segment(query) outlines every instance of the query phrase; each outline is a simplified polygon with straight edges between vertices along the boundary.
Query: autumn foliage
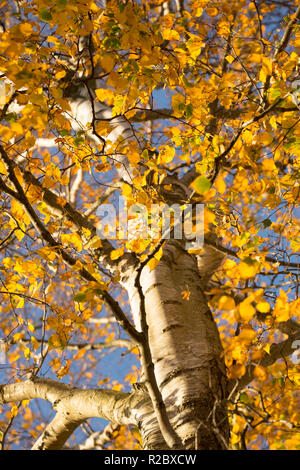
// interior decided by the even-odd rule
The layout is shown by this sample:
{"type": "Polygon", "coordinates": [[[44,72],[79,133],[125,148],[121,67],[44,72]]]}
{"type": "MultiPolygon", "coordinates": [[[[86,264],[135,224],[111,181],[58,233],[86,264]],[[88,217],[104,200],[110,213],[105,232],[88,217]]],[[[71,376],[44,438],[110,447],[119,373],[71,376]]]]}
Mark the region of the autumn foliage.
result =
{"type": "MultiPolygon", "coordinates": [[[[132,322],[128,299],[119,283],[121,274],[109,268],[130,253],[154,270],[162,255],[162,241],[148,233],[143,238],[123,239],[120,226],[110,248],[96,234],[98,206],[125,197],[128,205],[165,202],[184,183],[190,194],[176,203],[205,204],[205,240],[213,230],[219,249],[227,258],[206,286],[206,295],[221,337],[228,380],[232,387],[228,399],[228,413],[231,430],[229,449],[300,449],[299,347],[300,343],[299,257],[300,145],[299,57],[296,52],[300,45],[299,8],[295,0],[285,2],[252,0],[117,1],[55,0],[9,1],[1,0],[0,85],[1,112],[0,135],[0,284],[0,383],[7,384],[35,377],[47,377],[83,388],[105,388],[127,392],[140,378],[139,350],[125,323],[119,322],[123,314],[132,322]],[[80,95],[86,104],[85,116],[74,116],[80,95]],[[105,248],[106,258],[101,259],[101,250],[105,248]]],[[[49,406],[32,400],[19,400],[1,405],[0,434],[3,449],[31,448],[53,414],[49,406]]],[[[97,447],[113,449],[141,449],[138,429],[115,425],[97,447]]],[[[103,429],[106,423],[90,419],[67,442],[65,447],[76,448],[93,432],[103,429]]],[[[182,292],[182,302],[189,302],[189,285],[182,292]]]]}

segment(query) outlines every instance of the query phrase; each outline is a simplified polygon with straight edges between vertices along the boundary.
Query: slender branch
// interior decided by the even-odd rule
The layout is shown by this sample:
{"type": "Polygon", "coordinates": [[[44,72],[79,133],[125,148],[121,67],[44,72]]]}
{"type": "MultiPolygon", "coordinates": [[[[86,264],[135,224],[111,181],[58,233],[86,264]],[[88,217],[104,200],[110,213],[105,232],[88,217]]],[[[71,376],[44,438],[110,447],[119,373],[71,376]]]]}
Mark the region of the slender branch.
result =
{"type": "MultiPolygon", "coordinates": [[[[299,19],[300,17],[300,5],[299,5],[295,13],[295,15],[291,18],[279,43],[275,49],[272,59],[273,62],[275,62],[279,54],[284,51],[288,44],[292,33],[293,27],[299,19]]],[[[262,101],[266,106],[268,102],[267,97],[267,93],[269,89],[271,81],[271,74],[268,74],[265,81],[263,93],[263,97],[262,101]]]]}
{"type": "MultiPolygon", "coordinates": [[[[118,348],[122,348],[133,349],[137,344],[132,341],[124,339],[116,339],[107,342],[101,343],[68,343],[65,347],[66,349],[71,350],[77,351],[81,350],[90,351],[96,351],[105,349],[118,348]]],[[[30,339],[21,338],[21,342],[25,344],[30,343],[30,339]]],[[[37,338],[36,339],[37,342],[42,344],[44,340],[37,338]]],[[[13,344],[19,343],[12,340],[10,343],[13,344]]]]}
{"type": "MultiPolygon", "coordinates": [[[[15,175],[13,166],[3,147],[0,144],[0,151],[2,158],[6,165],[9,179],[14,185],[18,195],[18,199],[21,203],[29,216],[33,225],[45,242],[54,249],[57,253],[61,255],[66,264],[73,268],[77,264],[77,260],[64,250],[61,244],[56,241],[44,225],[29,202],[20,183],[15,175]]],[[[135,340],[139,342],[143,339],[143,335],[137,331],[128,319],[120,307],[117,301],[105,290],[98,296],[103,299],[108,304],[116,318],[125,331],[135,340]]],[[[97,283],[97,279],[93,276],[82,266],[78,268],[79,275],[87,281],[97,283]]]]}
{"type": "Polygon", "coordinates": [[[106,444],[114,439],[114,434],[120,430],[120,425],[111,422],[102,430],[97,432],[93,432],[85,441],[84,443],[78,445],[78,450],[90,450],[95,449],[99,450],[103,449],[106,444]]]}
{"type": "Polygon", "coordinates": [[[84,216],[87,217],[90,215],[110,197],[116,190],[118,186],[118,183],[117,185],[115,184],[116,185],[112,187],[108,187],[100,197],[84,212],[84,216]]]}
{"type": "MultiPolygon", "coordinates": [[[[47,205],[52,214],[63,219],[66,219],[71,222],[76,230],[82,235],[82,228],[88,229],[91,233],[90,239],[97,235],[96,227],[88,217],[91,214],[89,210],[84,214],[78,211],[68,202],[63,206],[60,204],[58,195],[49,189],[43,187],[39,180],[21,166],[9,159],[3,147],[2,150],[6,155],[6,160],[11,167],[12,171],[16,168],[20,170],[26,184],[38,187],[41,192],[43,200],[47,205]]],[[[110,272],[111,274],[115,275],[119,265],[123,260],[124,256],[120,257],[117,261],[112,261],[110,258],[110,254],[114,247],[107,239],[101,239],[101,247],[93,250],[96,257],[101,259],[101,261],[110,272]]],[[[0,188],[16,199],[20,201],[18,193],[12,190],[3,183],[0,178],[0,188]]],[[[102,203],[104,195],[91,206],[92,212],[98,205],[98,203],[102,203]]],[[[108,192],[105,192],[106,197],[108,197],[108,192]]],[[[111,186],[107,190],[112,191],[111,186]]],[[[118,185],[113,187],[114,191],[118,185]]]]}
{"type": "Polygon", "coordinates": [[[256,0],[253,0],[254,5],[256,10],[257,15],[258,27],[260,39],[260,41],[262,45],[263,53],[265,53],[266,47],[263,36],[262,22],[261,21],[259,8],[257,3],[256,0]]]}
{"type": "Polygon", "coordinates": [[[277,57],[287,46],[293,30],[293,28],[296,23],[300,18],[300,4],[299,4],[294,16],[290,20],[280,41],[278,45],[275,50],[274,57],[275,60],[277,57]]]}
{"type": "MultiPolygon", "coordinates": [[[[10,429],[13,424],[14,421],[16,417],[16,415],[12,415],[10,418],[8,423],[5,429],[2,433],[0,445],[0,450],[4,450],[6,436],[8,435],[10,429]]],[[[19,402],[17,406],[17,410],[19,410],[20,406],[21,406],[22,402],[19,402]]]]}
{"type": "Polygon", "coordinates": [[[149,109],[141,110],[135,114],[131,119],[130,117],[130,121],[134,123],[137,122],[151,121],[159,119],[166,118],[172,116],[173,110],[168,108],[162,108],[157,110],[149,109]]]}
{"type": "MultiPolygon", "coordinates": [[[[210,237],[204,237],[205,241],[206,244],[212,246],[221,252],[240,260],[240,256],[233,250],[225,247],[218,243],[214,241],[212,241],[210,237]]],[[[282,266],[300,269],[300,262],[298,263],[292,262],[288,262],[283,260],[279,260],[269,256],[265,256],[265,260],[268,262],[273,263],[278,263],[282,266]]]]}
{"type": "MultiPolygon", "coordinates": [[[[300,339],[300,330],[299,330],[288,338],[288,339],[279,343],[275,343],[271,345],[269,354],[266,354],[262,359],[259,364],[264,367],[269,366],[273,364],[278,360],[290,355],[295,352],[295,348],[293,348],[293,343],[300,339]]],[[[237,390],[244,388],[247,385],[254,379],[254,370],[257,365],[251,364],[248,368],[246,373],[238,382],[237,390]]],[[[236,380],[229,382],[229,390],[233,389],[236,384],[236,380]]]]}
{"type": "Polygon", "coordinates": [[[12,229],[10,233],[2,240],[1,239],[0,246],[1,247],[9,240],[16,230],[18,230],[18,227],[14,227],[16,228],[12,229]]]}
{"type": "Polygon", "coordinates": [[[281,97],[276,100],[269,106],[260,113],[254,116],[249,120],[242,124],[227,146],[225,150],[215,159],[215,170],[211,180],[212,184],[214,182],[218,174],[220,167],[221,163],[233,148],[236,143],[244,130],[252,124],[259,121],[264,117],[271,111],[276,108],[276,106],[289,96],[289,93],[281,97]]]}

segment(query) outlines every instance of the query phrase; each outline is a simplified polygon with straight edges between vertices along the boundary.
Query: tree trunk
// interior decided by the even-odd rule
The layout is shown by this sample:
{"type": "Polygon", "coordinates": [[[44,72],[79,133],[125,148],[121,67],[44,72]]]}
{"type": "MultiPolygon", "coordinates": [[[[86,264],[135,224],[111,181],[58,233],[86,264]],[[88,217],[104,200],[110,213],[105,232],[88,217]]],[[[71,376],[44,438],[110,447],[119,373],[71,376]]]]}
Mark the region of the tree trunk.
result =
{"type": "Polygon", "coordinates": [[[227,386],[225,368],[222,358],[222,348],[217,328],[203,292],[203,283],[198,270],[196,257],[188,253],[180,242],[169,239],[163,250],[163,255],[158,265],[152,271],[145,265],[140,276],[140,291],[136,286],[134,271],[124,277],[123,283],[127,290],[136,327],[140,332],[143,312],[144,308],[148,330],[149,345],[153,362],[156,382],[161,393],[171,423],[186,449],[224,449],[228,440],[229,432],[225,401],[227,386]],[[182,291],[190,291],[189,299],[183,300],[182,291]]]}

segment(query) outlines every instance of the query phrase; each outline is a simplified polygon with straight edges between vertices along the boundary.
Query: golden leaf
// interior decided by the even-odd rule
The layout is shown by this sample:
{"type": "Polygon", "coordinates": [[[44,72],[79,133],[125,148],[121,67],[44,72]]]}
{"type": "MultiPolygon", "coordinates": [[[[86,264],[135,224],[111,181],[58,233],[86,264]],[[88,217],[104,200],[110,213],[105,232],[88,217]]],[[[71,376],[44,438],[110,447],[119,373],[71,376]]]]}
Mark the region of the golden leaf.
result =
{"type": "Polygon", "coordinates": [[[122,247],[111,251],[110,256],[111,260],[115,260],[121,257],[124,253],[124,247],[122,247]]]}
{"type": "Polygon", "coordinates": [[[266,368],[265,368],[262,366],[256,366],[253,373],[254,373],[254,376],[260,381],[265,381],[267,377],[267,373],[266,368]]]}
{"type": "Polygon", "coordinates": [[[235,302],[233,298],[228,296],[224,296],[226,295],[220,297],[218,304],[218,309],[228,311],[235,309],[235,302]]]}
{"type": "Polygon", "coordinates": [[[255,308],[251,305],[251,301],[250,301],[247,299],[246,299],[240,303],[238,307],[238,309],[241,319],[245,321],[248,321],[252,319],[256,312],[255,308]]]}

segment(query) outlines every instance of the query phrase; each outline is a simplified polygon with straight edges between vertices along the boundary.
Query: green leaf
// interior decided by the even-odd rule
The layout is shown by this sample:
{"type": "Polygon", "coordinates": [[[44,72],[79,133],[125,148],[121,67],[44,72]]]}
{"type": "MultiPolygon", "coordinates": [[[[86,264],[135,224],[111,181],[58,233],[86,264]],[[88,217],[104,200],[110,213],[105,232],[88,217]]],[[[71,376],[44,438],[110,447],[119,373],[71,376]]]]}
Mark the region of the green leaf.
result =
{"type": "Polygon", "coordinates": [[[63,137],[69,134],[69,131],[65,129],[61,129],[63,130],[59,130],[58,133],[63,137]]]}
{"type": "Polygon", "coordinates": [[[74,137],[74,145],[77,147],[81,146],[81,144],[82,146],[84,142],[84,138],[80,137],[76,137],[75,139],[74,137]]]}
{"type": "Polygon", "coordinates": [[[142,155],[145,160],[149,160],[149,153],[147,149],[145,149],[142,153],[142,155]]]}
{"type": "Polygon", "coordinates": [[[193,113],[193,106],[191,103],[187,105],[185,110],[186,118],[189,119],[192,117],[193,113]]]}
{"type": "Polygon", "coordinates": [[[247,257],[243,259],[243,262],[250,266],[253,266],[257,264],[257,261],[251,258],[251,257],[247,257]]]}
{"type": "Polygon", "coordinates": [[[246,393],[242,393],[239,398],[239,402],[240,401],[244,403],[249,403],[249,398],[247,394],[246,393]]]}
{"type": "Polygon", "coordinates": [[[203,176],[200,176],[196,178],[191,185],[191,186],[197,193],[202,194],[203,194],[209,190],[211,186],[211,183],[209,179],[203,176]]]}
{"type": "Polygon", "coordinates": [[[262,221],[262,223],[264,228],[268,228],[272,223],[273,222],[269,219],[266,219],[262,221]]]}
{"type": "Polygon", "coordinates": [[[14,112],[10,112],[5,115],[5,119],[10,122],[12,123],[17,122],[18,118],[16,113],[14,112]]]}
{"type": "Polygon", "coordinates": [[[73,298],[73,300],[77,302],[81,302],[85,301],[86,295],[86,293],[82,292],[78,292],[73,298]]]}
{"type": "Polygon", "coordinates": [[[48,9],[44,8],[39,10],[39,18],[44,21],[47,22],[51,21],[52,20],[52,16],[50,11],[48,9]]]}
{"type": "Polygon", "coordinates": [[[282,92],[281,91],[280,89],[271,89],[270,92],[270,97],[273,101],[274,100],[279,97],[280,97],[282,92]]]}

